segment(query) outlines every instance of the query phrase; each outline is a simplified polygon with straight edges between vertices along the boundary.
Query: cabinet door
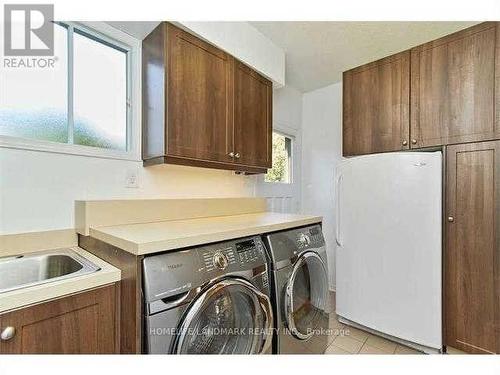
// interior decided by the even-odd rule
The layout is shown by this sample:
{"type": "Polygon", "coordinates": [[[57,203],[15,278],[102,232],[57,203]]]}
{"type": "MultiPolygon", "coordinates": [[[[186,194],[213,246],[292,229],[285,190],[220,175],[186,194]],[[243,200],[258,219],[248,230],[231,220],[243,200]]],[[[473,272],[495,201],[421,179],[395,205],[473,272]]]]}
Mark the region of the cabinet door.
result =
{"type": "Polygon", "coordinates": [[[167,23],[167,83],[168,87],[166,101],[167,115],[167,155],[191,159],[224,162],[233,162],[228,155],[232,148],[232,116],[231,64],[230,57],[226,53],[183,31],[167,23]]]}
{"type": "Polygon", "coordinates": [[[270,168],[272,165],[272,152],[271,148],[272,136],[272,83],[254,71],[243,64],[235,60],[234,73],[234,143],[235,163],[251,167],[270,168]]]}
{"type": "Polygon", "coordinates": [[[495,56],[497,52],[496,23],[484,23],[415,48],[411,50],[411,143],[414,148],[488,140],[499,138],[500,132],[499,124],[495,122],[494,106],[495,94],[495,56]]]}
{"type": "Polygon", "coordinates": [[[447,148],[447,174],[446,189],[448,222],[447,220],[445,262],[445,316],[446,344],[468,352],[477,353],[500,353],[500,141],[451,146],[447,148]]]}
{"type": "Polygon", "coordinates": [[[403,52],[343,73],[343,156],[357,155],[408,149],[409,135],[409,89],[410,71],[409,52],[403,52]]]}
{"type": "Polygon", "coordinates": [[[116,323],[115,285],[105,287],[17,310],[0,316],[0,330],[13,326],[16,332],[11,339],[6,341],[0,341],[0,353],[21,354],[85,354],[118,353],[118,339],[116,323]]]}

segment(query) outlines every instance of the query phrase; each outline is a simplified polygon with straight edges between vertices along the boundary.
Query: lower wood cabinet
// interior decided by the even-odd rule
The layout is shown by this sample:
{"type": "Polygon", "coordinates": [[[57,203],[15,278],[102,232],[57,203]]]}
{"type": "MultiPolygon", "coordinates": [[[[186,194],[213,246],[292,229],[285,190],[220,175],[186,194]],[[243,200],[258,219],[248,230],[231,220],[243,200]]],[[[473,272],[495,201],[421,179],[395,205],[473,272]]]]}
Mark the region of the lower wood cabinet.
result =
{"type": "Polygon", "coordinates": [[[495,141],[451,146],[447,147],[446,207],[446,234],[444,295],[445,317],[445,344],[472,353],[500,353],[500,141],[495,141]]]}
{"type": "Polygon", "coordinates": [[[119,293],[115,284],[38,304],[0,315],[0,329],[3,331],[9,327],[13,327],[14,335],[9,339],[0,341],[0,354],[107,354],[119,352],[119,335],[116,298],[119,293]]]}

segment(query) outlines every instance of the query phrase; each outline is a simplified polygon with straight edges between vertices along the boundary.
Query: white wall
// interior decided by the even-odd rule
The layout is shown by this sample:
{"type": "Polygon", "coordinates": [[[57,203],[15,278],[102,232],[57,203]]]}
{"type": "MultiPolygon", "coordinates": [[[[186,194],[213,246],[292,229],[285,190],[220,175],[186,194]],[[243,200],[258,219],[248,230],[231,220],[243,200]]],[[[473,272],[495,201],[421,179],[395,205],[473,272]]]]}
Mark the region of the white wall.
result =
{"type": "Polygon", "coordinates": [[[307,93],[303,94],[302,126],[302,212],[324,216],[323,231],[327,245],[328,257],[328,264],[331,290],[335,288],[334,252],[336,248],[334,232],[335,225],[334,208],[334,170],[336,165],[342,158],[341,145],[342,141],[341,124],[342,104],[341,106],[342,84],[338,83],[307,93]]]}
{"type": "Polygon", "coordinates": [[[263,174],[257,178],[256,189],[256,196],[266,197],[268,210],[276,212],[289,213],[295,213],[300,210],[301,186],[301,134],[302,112],[302,94],[297,90],[289,86],[273,90],[273,130],[279,131],[285,134],[293,137],[292,163],[293,167],[291,184],[273,183],[265,183],[263,174]]]}
{"type": "Polygon", "coordinates": [[[151,198],[202,197],[230,197],[253,196],[255,177],[236,176],[232,172],[180,166],[164,165],[142,168],[142,162],[109,159],[32,151],[0,148],[0,234],[68,228],[74,227],[74,201],[84,199],[151,198]],[[125,182],[128,171],[135,171],[139,174],[139,188],[125,188],[125,182]]]}
{"type": "MultiPolygon", "coordinates": [[[[74,227],[74,201],[86,199],[153,198],[220,197],[266,196],[266,192],[256,189],[256,181],[264,176],[240,176],[228,171],[168,165],[164,165],[142,168],[142,162],[119,160],[5,148],[0,148],[0,234],[4,234],[70,228],[74,227]],[[139,178],[139,188],[125,188],[126,178],[130,171],[135,171],[139,178]]],[[[276,123],[285,124],[300,135],[302,96],[298,91],[287,87],[274,91],[274,119],[276,123]]],[[[296,168],[297,177],[296,181],[300,181],[300,158],[296,168]]],[[[298,189],[296,207],[300,205],[300,191],[298,189]]]]}
{"type": "Polygon", "coordinates": [[[284,126],[292,129],[298,132],[301,130],[302,124],[302,93],[291,86],[285,86],[285,87],[273,90],[273,123],[278,126],[284,126]]]}

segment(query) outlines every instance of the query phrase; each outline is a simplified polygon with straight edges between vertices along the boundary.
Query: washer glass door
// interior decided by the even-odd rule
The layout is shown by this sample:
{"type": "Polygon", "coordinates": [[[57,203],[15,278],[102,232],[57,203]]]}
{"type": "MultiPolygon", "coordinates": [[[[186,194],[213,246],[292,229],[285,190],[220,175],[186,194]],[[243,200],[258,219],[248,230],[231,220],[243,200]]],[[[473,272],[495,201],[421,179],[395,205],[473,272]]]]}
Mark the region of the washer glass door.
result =
{"type": "Polygon", "coordinates": [[[272,331],[272,309],[269,298],[258,290],[249,282],[239,279],[226,279],[215,284],[197,298],[187,312],[179,327],[173,349],[173,353],[182,354],[256,354],[267,351],[271,343],[272,331]]]}
{"type": "Polygon", "coordinates": [[[325,266],[321,258],[316,252],[309,251],[302,254],[296,262],[293,269],[285,290],[285,315],[287,324],[292,334],[299,339],[306,340],[310,338],[314,333],[314,329],[318,328],[322,319],[325,317],[328,300],[328,289],[327,274],[325,266]]]}

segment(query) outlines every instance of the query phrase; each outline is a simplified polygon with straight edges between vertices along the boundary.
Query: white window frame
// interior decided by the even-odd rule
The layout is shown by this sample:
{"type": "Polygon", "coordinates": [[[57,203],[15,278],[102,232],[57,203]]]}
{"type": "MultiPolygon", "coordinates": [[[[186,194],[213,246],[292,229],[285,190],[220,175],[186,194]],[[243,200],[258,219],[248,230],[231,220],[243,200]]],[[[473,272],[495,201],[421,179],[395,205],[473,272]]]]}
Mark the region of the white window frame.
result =
{"type": "Polygon", "coordinates": [[[263,175],[262,182],[266,184],[270,184],[275,185],[277,184],[282,185],[291,185],[295,183],[295,170],[294,166],[297,148],[296,144],[297,140],[297,131],[284,125],[280,124],[275,124],[272,131],[273,133],[277,133],[287,138],[291,139],[291,145],[289,167],[289,182],[273,181],[266,181],[266,174],[263,175]]]}
{"type": "MultiPolygon", "coordinates": [[[[127,122],[126,126],[127,138],[126,150],[117,150],[67,143],[63,143],[0,135],[0,148],[7,148],[66,154],[112,159],[141,161],[140,143],[141,135],[141,56],[141,40],[135,38],[103,22],[61,22],[70,28],[76,28],[89,35],[97,38],[127,51],[127,122]]],[[[72,85],[68,91],[68,101],[72,104],[72,86],[73,81],[72,64],[68,60],[68,85],[72,85]]],[[[68,138],[70,141],[73,134],[72,129],[73,122],[68,117],[68,138]]],[[[68,38],[68,50],[72,52],[72,38],[68,38]]]]}

